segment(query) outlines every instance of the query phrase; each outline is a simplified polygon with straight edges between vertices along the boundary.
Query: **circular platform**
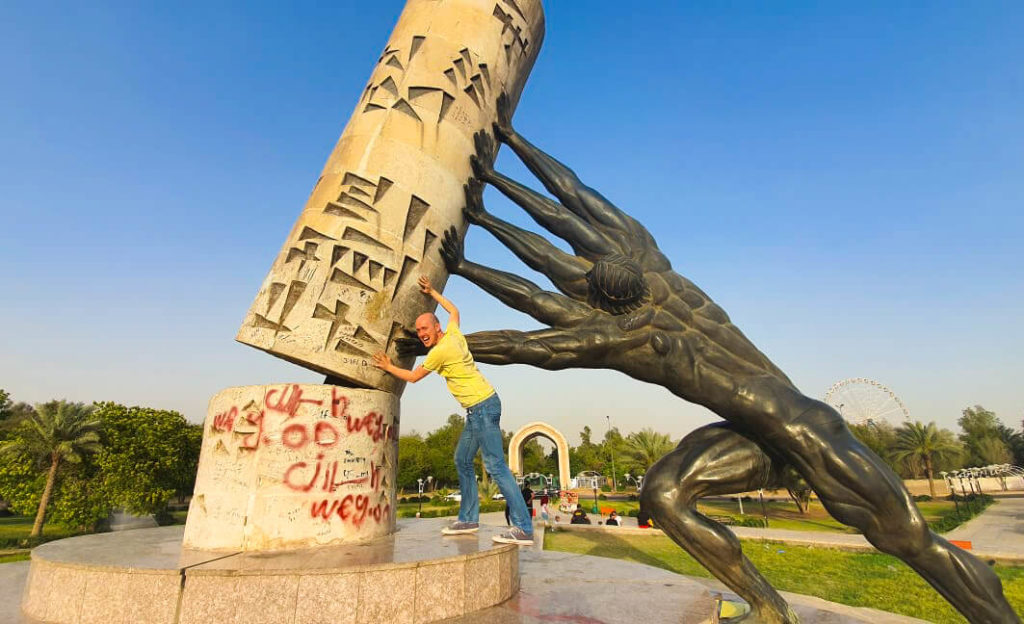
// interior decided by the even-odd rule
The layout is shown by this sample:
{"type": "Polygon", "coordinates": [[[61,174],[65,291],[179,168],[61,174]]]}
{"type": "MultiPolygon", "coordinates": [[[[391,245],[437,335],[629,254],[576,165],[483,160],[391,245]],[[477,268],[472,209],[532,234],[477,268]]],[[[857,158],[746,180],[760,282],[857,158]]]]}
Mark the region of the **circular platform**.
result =
{"type": "Polygon", "coordinates": [[[218,622],[331,623],[430,622],[472,613],[505,602],[519,590],[519,559],[517,546],[497,544],[490,539],[501,527],[482,527],[479,534],[445,537],[439,534],[443,521],[403,520],[394,535],[359,544],[274,553],[223,553],[182,549],[182,526],[83,536],[49,543],[34,549],[21,610],[30,620],[75,624],[131,622],[168,623],[218,622]]]}

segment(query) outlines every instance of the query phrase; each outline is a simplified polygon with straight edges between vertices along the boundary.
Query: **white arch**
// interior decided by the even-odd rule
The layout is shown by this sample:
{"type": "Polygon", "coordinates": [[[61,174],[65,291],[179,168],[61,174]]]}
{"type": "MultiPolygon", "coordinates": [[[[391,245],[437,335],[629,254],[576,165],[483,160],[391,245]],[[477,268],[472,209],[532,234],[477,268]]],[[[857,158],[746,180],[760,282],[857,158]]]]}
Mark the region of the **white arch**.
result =
{"type": "Polygon", "coordinates": [[[560,489],[569,489],[571,475],[569,459],[569,445],[563,434],[547,423],[539,422],[534,422],[526,425],[516,432],[512,437],[509,444],[509,467],[514,474],[523,475],[523,446],[531,439],[538,436],[546,437],[554,443],[558,452],[558,465],[560,489]]]}

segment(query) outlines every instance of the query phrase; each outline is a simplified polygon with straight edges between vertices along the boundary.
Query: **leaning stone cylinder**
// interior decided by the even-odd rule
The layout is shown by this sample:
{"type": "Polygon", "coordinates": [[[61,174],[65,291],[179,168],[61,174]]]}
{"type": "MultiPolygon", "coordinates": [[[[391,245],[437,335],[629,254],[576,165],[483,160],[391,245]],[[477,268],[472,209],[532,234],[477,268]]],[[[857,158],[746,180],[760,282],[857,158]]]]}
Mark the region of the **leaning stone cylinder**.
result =
{"type": "Polygon", "coordinates": [[[397,360],[394,340],[413,328],[415,317],[435,304],[418,291],[417,278],[426,274],[440,291],[449,276],[437,252],[444,232],[453,226],[463,234],[464,185],[471,174],[469,158],[474,152],[473,133],[489,129],[496,118],[496,98],[505,91],[515,106],[543,40],[544,18],[540,0],[409,0],[344,130],[295,225],[264,282],[237,335],[238,340],[295,363],[360,386],[400,393],[405,383],[373,367],[371,354],[383,350],[397,360]]]}
{"type": "Polygon", "coordinates": [[[399,412],[398,398],[392,393],[326,385],[283,384],[229,388],[212,397],[205,423],[197,478],[184,533],[184,547],[207,550],[258,551],[291,549],[370,540],[394,532],[396,512],[395,493],[399,412]]]}

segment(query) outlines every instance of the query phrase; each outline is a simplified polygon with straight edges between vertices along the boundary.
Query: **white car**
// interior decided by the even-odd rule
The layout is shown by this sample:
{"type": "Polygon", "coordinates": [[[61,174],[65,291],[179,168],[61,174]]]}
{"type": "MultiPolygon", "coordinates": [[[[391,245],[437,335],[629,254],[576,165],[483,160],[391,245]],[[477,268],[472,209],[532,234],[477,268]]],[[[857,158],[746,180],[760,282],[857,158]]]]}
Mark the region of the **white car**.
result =
{"type": "Polygon", "coordinates": [[[504,496],[500,493],[501,492],[497,493],[492,496],[492,500],[504,500],[504,496]]]}
{"type": "Polygon", "coordinates": [[[445,500],[457,502],[461,502],[461,492],[454,492],[449,494],[445,498],[445,500]]]}

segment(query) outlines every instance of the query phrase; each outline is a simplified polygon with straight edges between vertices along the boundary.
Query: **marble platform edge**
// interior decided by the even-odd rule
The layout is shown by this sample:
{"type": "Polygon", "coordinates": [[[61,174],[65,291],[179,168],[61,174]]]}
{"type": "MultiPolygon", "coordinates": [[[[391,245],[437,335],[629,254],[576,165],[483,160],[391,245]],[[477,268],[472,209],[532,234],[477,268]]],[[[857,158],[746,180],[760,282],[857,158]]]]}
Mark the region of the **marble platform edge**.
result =
{"type": "Polygon", "coordinates": [[[160,576],[167,575],[180,576],[188,566],[168,568],[156,568],[94,564],[53,560],[38,556],[33,552],[30,558],[31,564],[40,563],[49,566],[77,570],[85,570],[106,573],[143,575],[155,575],[160,576]]]}
{"type": "MultiPolygon", "coordinates": [[[[407,545],[428,544],[421,560],[360,563],[342,566],[233,569],[229,567],[203,569],[204,565],[236,559],[243,565],[262,558],[274,559],[282,553],[230,553],[174,549],[174,530],[150,529],[133,532],[124,557],[130,561],[144,561],[147,545],[152,552],[146,567],[110,565],[108,549],[124,539],[119,535],[105,534],[62,545],[57,542],[31,559],[21,599],[20,621],[85,624],[93,622],[151,622],[186,624],[204,622],[308,622],[303,612],[315,603],[315,611],[334,623],[367,624],[371,622],[431,622],[465,615],[503,603],[516,594],[520,587],[518,546],[492,543],[485,534],[479,540],[457,535],[462,552],[433,558],[440,550],[428,545],[442,539],[431,522],[418,524],[407,545]],[[92,566],[83,560],[61,560],[62,550],[66,556],[87,557],[90,553],[106,561],[92,566]],[[79,552],[67,553],[78,545],[79,552]]],[[[289,557],[313,556],[319,549],[289,552],[289,557]]],[[[390,536],[380,540],[385,551],[397,548],[390,536]]]]}
{"type": "MultiPolygon", "coordinates": [[[[224,567],[205,567],[214,563],[227,562],[231,559],[241,559],[249,555],[250,561],[252,553],[239,553],[213,560],[182,567],[181,571],[187,576],[279,576],[283,575],[308,576],[331,574],[336,575],[399,570],[467,561],[472,561],[493,556],[498,556],[519,548],[511,544],[503,544],[473,553],[455,555],[446,557],[391,563],[356,564],[330,567],[250,568],[244,569],[224,567]]],[[[296,551],[289,551],[289,554],[294,555],[296,551]]],[[[279,553],[267,553],[271,556],[279,553]]]]}

